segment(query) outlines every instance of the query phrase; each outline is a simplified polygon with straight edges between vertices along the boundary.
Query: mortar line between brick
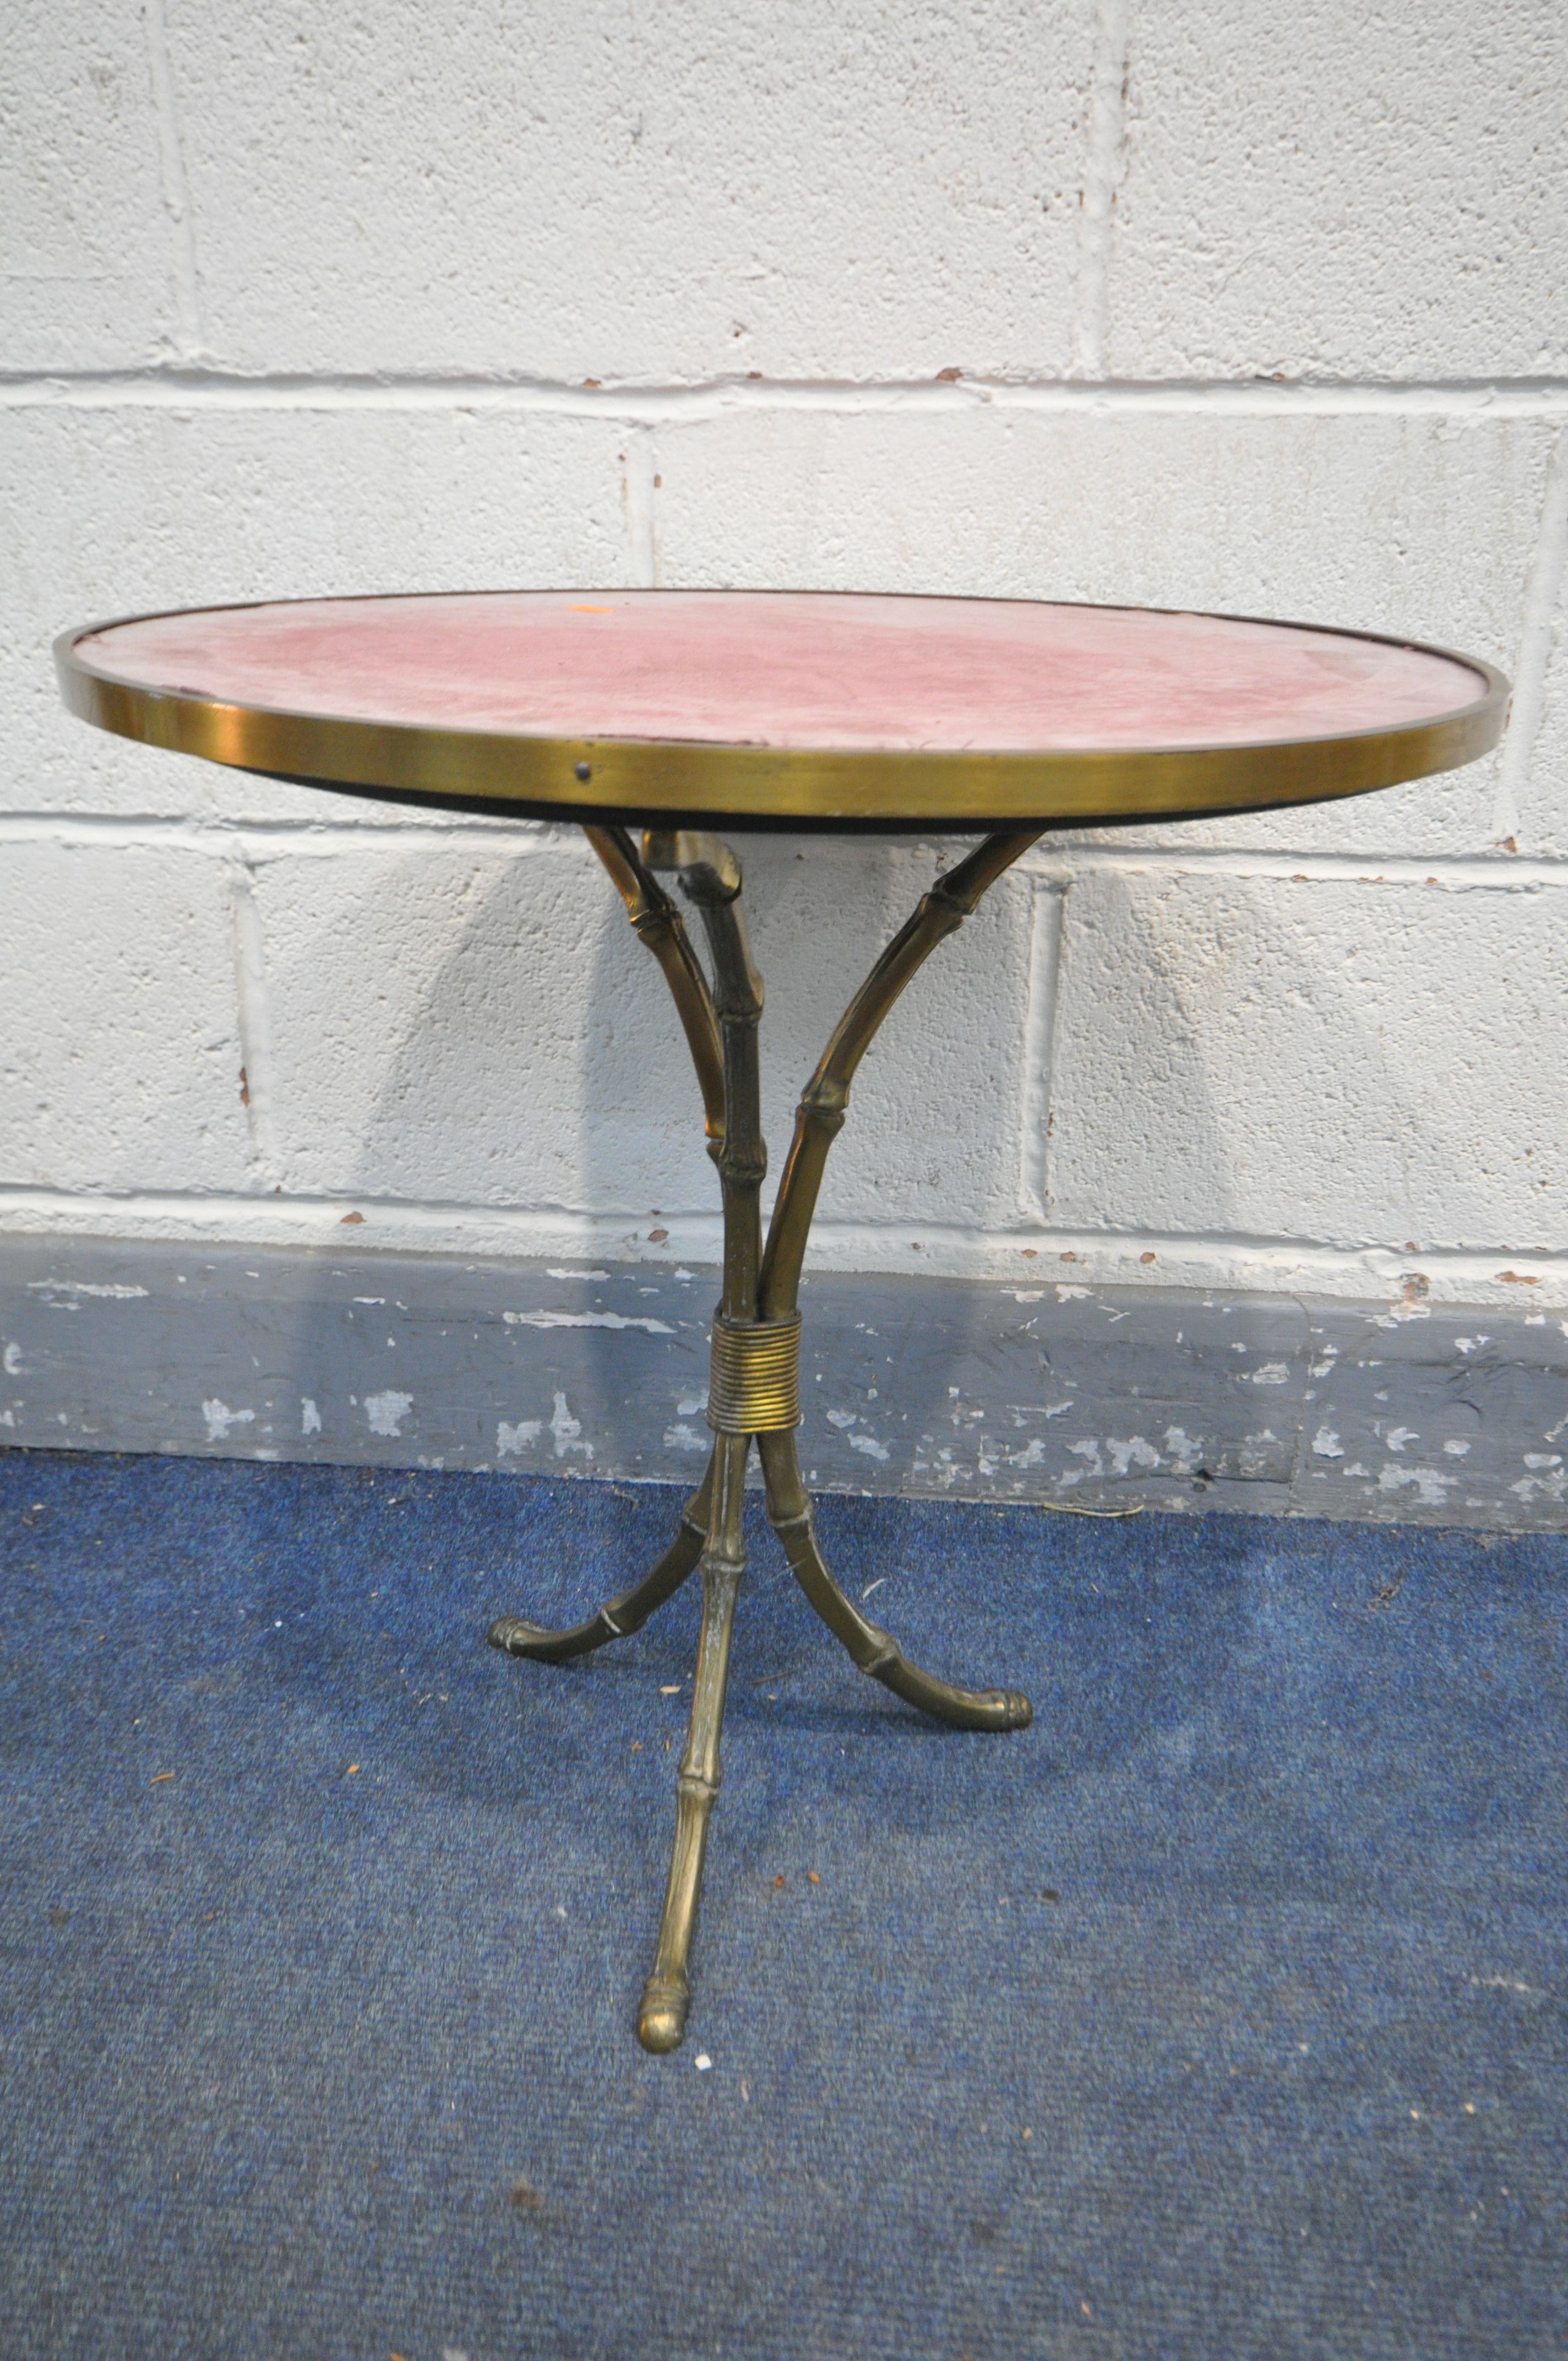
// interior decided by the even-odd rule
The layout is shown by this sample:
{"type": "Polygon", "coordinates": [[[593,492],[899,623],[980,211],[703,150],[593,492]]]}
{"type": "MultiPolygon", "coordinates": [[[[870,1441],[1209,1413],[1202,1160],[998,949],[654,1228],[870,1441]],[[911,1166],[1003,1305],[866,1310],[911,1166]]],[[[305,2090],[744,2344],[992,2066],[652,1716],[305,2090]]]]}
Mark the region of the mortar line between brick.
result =
{"type": "Polygon", "coordinates": [[[163,0],[146,0],[144,12],[149,71],[159,137],[163,195],[172,234],[172,269],[177,313],[176,356],[187,365],[201,360],[205,346],[193,223],[163,0]]]}
{"type": "Polygon", "coordinates": [[[627,434],[625,452],[620,455],[623,501],[627,533],[627,555],[631,579],[639,588],[662,588],[663,573],[657,534],[655,493],[657,483],[656,451],[652,432],[647,424],[638,424],[627,434]]]}
{"type": "Polygon", "coordinates": [[[1527,585],[1508,725],[1497,774],[1493,818],[1494,838],[1499,844],[1517,840],[1521,796],[1543,720],[1555,620],[1568,562],[1568,427],[1560,430],[1550,465],[1538,539],[1527,585]]]}
{"type": "MultiPolygon", "coordinates": [[[[1516,1303],[1525,1312],[1548,1308],[1527,1291],[1530,1274],[1568,1279],[1568,1250],[1499,1245],[1401,1251],[1379,1243],[1346,1247],[1308,1237],[1251,1233],[1087,1230],[1070,1225],[971,1229],[939,1221],[869,1224],[828,1219],[813,1226],[824,1268],[894,1268],[917,1275],[904,1257],[916,1235],[925,1252],[949,1246],[978,1256],[1034,1249],[1037,1269],[1011,1265],[1002,1283],[1042,1286],[1107,1284],[1103,1266],[1156,1251],[1147,1284],[1170,1285],[1169,1266],[1186,1257],[1223,1255],[1296,1270],[1355,1272],[1373,1293],[1398,1290],[1411,1271],[1502,1279],[1498,1264],[1518,1264],[1516,1303]],[[850,1248],[887,1255],[888,1264],[840,1265],[828,1258],[850,1248]]],[[[384,1199],[370,1193],[265,1195],[237,1191],[78,1191],[0,1183],[0,1235],[49,1235],[24,1227],[26,1216],[96,1217],[94,1228],[75,1227],[72,1236],[112,1235],[111,1220],[186,1224],[182,1238],[199,1239],[194,1224],[244,1222],[243,1237],[257,1244],[304,1239],[359,1255],[378,1250],[375,1224],[449,1231],[457,1220],[522,1240],[532,1235],[550,1253],[568,1235],[598,1256],[635,1246],[643,1215],[615,1210],[594,1214],[556,1208],[506,1207],[468,1201],[384,1199]],[[365,1216],[351,1242],[329,1236],[343,1223],[343,1208],[365,1216]]],[[[678,1253],[715,1259],[721,1242],[721,1217],[712,1211],[665,1211],[664,1219],[681,1228],[659,1257],[627,1251],[620,1257],[669,1271],[678,1253]]],[[[491,1252],[469,1243],[435,1249],[460,1256],[491,1252]]],[[[1282,1279],[1277,1291],[1286,1294],[1301,1280],[1282,1279]]]]}
{"type": "Polygon", "coordinates": [[[334,411],[353,410],[504,411],[616,423],[683,423],[738,414],[800,411],[841,415],[959,415],[995,409],[1008,412],[1258,415],[1272,417],[1354,415],[1475,417],[1551,416],[1568,412],[1568,379],[1552,377],[1441,380],[1282,382],[1244,379],[1149,381],[1054,378],[1014,379],[975,376],[959,382],[717,379],[593,387],[509,372],[457,376],[394,370],[373,372],[257,372],[155,367],[120,370],[0,373],[0,408],[334,411]]]}
{"type": "Polygon", "coordinates": [[[231,844],[230,895],[235,952],[236,1027],[242,1062],[241,1090],[247,1115],[252,1168],[258,1183],[274,1187],[280,1176],[276,1144],[276,1075],[263,929],[255,891],[255,872],[241,840],[231,844]]]}
{"type": "Polygon", "coordinates": [[[1130,0],[1098,0],[1086,137],[1085,168],[1079,225],[1079,251],[1072,342],[1074,374],[1097,380],[1103,377],[1108,322],[1108,281],[1115,203],[1124,161],[1130,0]]]}
{"type": "Polygon", "coordinates": [[[1055,1049],[1055,1035],[1068,882],[1036,872],[1032,878],[1029,960],[1019,1100],[1021,1119],[1019,1200],[1023,1217],[1044,1224],[1048,1222],[1049,1130],[1055,1049]]]}
{"type": "MultiPolygon", "coordinates": [[[[0,812],[0,843],[46,842],[64,846],[165,846],[228,860],[236,826],[243,828],[250,862],[283,855],[337,859],[354,851],[404,853],[451,843],[490,844],[511,859],[566,852],[589,860],[575,828],[455,816],[451,820],[342,823],[253,818],[203,821],[181,816],[0,812]]],[[[1453,890],[1526,892],[1568,885],[1568,856],[1530,858],[1496,853],[1331,853],[1290,849],[1135,848],[1093,842],[1078,851],[1048,844],[1025,858],[1018,873],[1061,885],[1096,872],[1257,878],[1287,883],[1440,886],[1453,890]]]]}

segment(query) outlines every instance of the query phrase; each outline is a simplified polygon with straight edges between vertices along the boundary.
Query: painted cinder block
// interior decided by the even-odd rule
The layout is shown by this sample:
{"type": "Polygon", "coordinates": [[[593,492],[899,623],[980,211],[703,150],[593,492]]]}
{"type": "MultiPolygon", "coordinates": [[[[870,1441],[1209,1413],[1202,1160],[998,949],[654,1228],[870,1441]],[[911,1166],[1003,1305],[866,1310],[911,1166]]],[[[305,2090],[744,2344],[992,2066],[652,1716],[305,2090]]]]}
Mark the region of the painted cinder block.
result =
{"type": "Polygon", "coordinates": [[[614,421],[440,409],[345,409],[323,396],[321,407],[293,397],[277,407],[193,402],[189,411],[136,405],[0,410],[0,468],[13,489],[4,530],[7,561],[0,573],[0,697],[7,718],[0,807],[323,818],[352,824],[367,808],[111,739],[70,717],[60,704],[49,649],[57,631],[99,617],[232,599],[628,579],[625,435],[614,421]]]}
{"type": "MultiPolygon", "coordinates": [[[[264,966],[276,1172],[288,1192],[623,1213],[633,1227],[656,1215],[715,1210],[718,1186],[702,1142],[700,1101],[666,985],[630,928],[608,877],[571,830],[536,831],[497,843],[348,846],[334,855],[250,846],[264,966]]],[[[1020,1139],[1017,1045],[1025,1027],[1031,972],[1033,885],[1015,880],[935,955],[892,1014],[856,1081],[850,1121],[835,1148],[821,1209],[829,1218],[1010,1224],[1016,1216],[1020,1139]]],[[[781,1171],[798,1093],[861,975],[939,871],[937,849],[742,839],[754,942],[769,991],[762,1034],[771,1170],[781,1171]]]]}
{"type": "MultiPolygon", "coordinates": [[[[1028,880],[1001,880],[971,918],[933,953],[883,1023],[853,1082],[848,1123],[834,1144],[819,1203],[828,1221],[942,1223],[975,1228],[1015,1221],[1022,1144],[1018,1059],[1029,1005],[1034,888],[1028,880]]],[[[765,1130],[773,1176],[782,1170],[799,1094],[840,1016],[884,943],[895,934],[955,851],[951,844],[883,845],[854,840],[752,838],[743,842],[753,937],[768,993],[762,1031],[765,1130]]]]}
{"type": "Polygon", "coordinates": [[[5,1023],[0,1059],[0,1183],[90,1192],[154,1190],[225,1191],[254,1186],[235,1010],[235,944],[227,866],[203,854],[158,843],[133,846],[36,841],[7,844],[0,869],[0,939],[5,946],[5,1023]]]}
{"type": "Polygon", "coordinates": [[[1107,370],[1117,377],[1282,376],[1442,380],[1559,373],[1568,362],[1568,252],[1562,205],[1563,91],[1568,82],[1568,16],[1551,0],[1480,12],[1458,0],[1387,10],[1321,7],[1281,11],[1266,0],[1184,0],[1180,7],[1135,6],[1127,48],[1126,110],[1107,277],[1107,370]]]}
{"type": "MultiPolygon", "coordinates": [[[[1136,600],[1277,614],[1445,640],[1499,662],[1522,689],[1503,761],[1314,812],[1059,840],[933,958],[866,1060],[824,1190],[825,1256],[909,1268],[909,1229],[1008,1268],[1037,1221],[1146,1238],[1167,1268],[1307,1269],[1313,1253],[1392,1249],[1420,1311],[1422,1252],[1497,1250],[1490,1293],[1528,1301],[1534,1249],[1562,1250],[1563,1010],[1550,862],[1568,848],[1568,670],[1560,389],[1568,242],[1554,187],[1566,19],[1545,5],[1371,19],[1216,0],[1130,11],[1124,98],[1114,5],[889,16],[874,5],[553,11],[255,9],[98,1],[57,21],[27,1],[0,70],[26,98],[23,136],[0,158],[0,229],[13,236],[5,368],[61,376],[4,391],[0,664],[6,931],[1,1183],[45,1194],[15,1219],[199,1227],[249,1240],[271,1223],[336,1225],[343,1195],[383,1203],[382,1235],[428,1248],[611,1214],[641,1254],[652,1225],[715,1206],[690,1070],[663,987],[578,840],[323,798],[107,740],[62,713],[47,653],[53,631],[94,614],[229,598],[516,582],[750,581],[1136,600]],[[753,377],[814,384],[684,398],[684,384],[753,377]],[[1476,888],[1501,837],[1528,890],[1476,888]],[[651,389],[633,416],[590,386],[627,378],[651,389]],[[1223,873],[1257,853],[1300,853],[1272,878],[1223,873]],[[217,377],[136,376],[170,358],[217,377]],[[1143,388],[1072,385],[1102,368],[1143,388]]],[[[934,847],[792,845],[744,847],[767,1005],[765,1124],[777,1175],[797,1091],[847,995],[937,865],[934,847]]],[[[1321,1397],[1344,1454],[1307,1452],[1292,1497],[1359,1514],[1492,1514],[1455,1427],[1370,1456],[1347,1438],[1379,1420],[1379,1338],[1321,1397]]],[[[923,1484],[1122,1484],[1113,1452],[1145,1429],[1101,1421],[1102,1477],[1049,1421],[1037,1465],[975,1425],[956,1330],[958,1412],[935,1392],[923,1484]]],[[[853,1428],[814,1428],[825,1479],[855,1481],[907,1409],[867,1400],[853,1428]]],[[[1562,1520],[1550,1419],[1527,1436],[1528,1516],[1562,1520]]],[[[1285,1479],[1246,1426],[1228,1472],[1264,1488],[1285,1479]]],[[[1439,1355],[1420,1381],[1447,1416],[1459,1369],[1439,1355]]]]}
{"type": "Polygon", "coordinates": [[[1499,792],[1499,834],[1509,850],[1526,856],[1562,857],[1568,850],[1568,423],[1560,426],[1527,607],[1527,628],[1519,663],[1510,737],[1518,741],[1507,750],[1499,792]]]}
{"type": "Polygon", "coordinates": [[[64,10],[43,0],[11,0],[0,60],[0,263],[5,291],[0,365],[9,371],[122,368],[167,357],[177,339],[174,225],[165,192],[146,10],[132,0],[83,0],[64,10]]]}
{"type": "MultiPolygon", "coordinates": [[[[1462,411],[1428,414],[1248,412],[1220,406],[1029,409],[957,399],[950,412],[749,412],[658,430],[657,553],[663,578],[1051,598],[1191,608],[1299,620],[1435,640],[1514,668],[1556,425],[1551,420],[1462,411]]],[[[1473,851],[1493,843],[1496,761],[1342,806],[1116,835],[1116,842],[1473,851]]]]}
{"type": "Polygon", "coordinates": [[[400,0],[365,16],[314,0],[270,10],[169,0],[170,38],[200,259],[205,333],[224,362],[250,370],[506,369],[543,378],[932,377],[941,368],[1058,370],[1069,354],[1086,79],[1093,36],[1090,0],[1047,11],[1017,0],[979,10],[888,11],[874,0],[639,7],[625,0],[516,11],[495,0],[443,11],[400,0]]]}
{"type": "Polygon", "coordinates": [[[1543,691],[1541,723],[1530,743],[1530,759],[1519,781],[1517,798],[1504,813],[1514,848],[1521,855],[1561,859],[1568,854],[1568,605],[1559,609],[1552,634],[1543,691]]]}
{"type": "Polygon", "coordinates": [[[631,1224],[682,1200],[707,1204],[714,1186],[702,1143],[700,1101],[667,994],[598,864],[570,831],[488,845],[478,840],[400,851],[394,840],[331,857],[286,851],[257,861],[256,893],[265,965],[279,1175],[287,1192],[624,1212],[631,1224]]]}
{"type": "Polygon", "coordinates": [[[1067,892],[1057,1005],[1047,1188],[1051,1218],[1069,1225],[1434,1248],[1496,1246],[1561,1253],[1568,1244],[1568,1166],[1560,1118],[1568,1040],[1559,892],[1265,878],[1125,872],[1081,875],[1067,892]]]}

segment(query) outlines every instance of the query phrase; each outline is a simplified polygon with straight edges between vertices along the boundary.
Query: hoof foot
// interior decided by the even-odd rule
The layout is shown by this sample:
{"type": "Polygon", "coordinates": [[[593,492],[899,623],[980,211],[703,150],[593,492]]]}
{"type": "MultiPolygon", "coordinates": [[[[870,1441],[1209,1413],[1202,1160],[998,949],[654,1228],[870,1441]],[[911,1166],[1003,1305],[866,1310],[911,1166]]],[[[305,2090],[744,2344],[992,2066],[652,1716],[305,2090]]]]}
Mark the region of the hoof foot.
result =
{"type": "Polygon", "coordinates": [[[684,1980],[678,1982],[650,1979],[644,1991],[638,2019],[638,2037],[644,2048],[653,2054],[665,2054],[677,2049],[684,2038],[690,1993],[684,1980]]]}
{"type": "Polygon", "coordinates": [[[495,1620],[488,1632],[488,1644],[513,1656],[526,1655],[539,1643],[550,1642],[554,1635],[543,1627],[539,1627],[515,1616],[504,1615],[495,1620]]]}
{"type": "Polygon", "coordinates": [[[1021,1692],[1003,1691],[997,1693],[1002,1710],[999,1725],[1001,1729],[1009,1730],[1025,1729],[1031,1724],[1034,1717],[1031,1700],[1021,1692]]]}

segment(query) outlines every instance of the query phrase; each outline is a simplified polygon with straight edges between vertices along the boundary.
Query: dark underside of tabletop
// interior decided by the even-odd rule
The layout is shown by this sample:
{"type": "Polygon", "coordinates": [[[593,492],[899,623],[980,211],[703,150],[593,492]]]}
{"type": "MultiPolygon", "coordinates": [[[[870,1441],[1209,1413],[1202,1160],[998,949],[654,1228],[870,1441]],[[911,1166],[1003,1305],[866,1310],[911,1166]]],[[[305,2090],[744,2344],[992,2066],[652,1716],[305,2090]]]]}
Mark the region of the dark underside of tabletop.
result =
{"type": "MultiPolygon", "coordinates": [[[[700,828],[729,836],[762,834],[879,836],[922,841],[982,834],[1026,824],[1014,818],[981,815],[894,822],[878,818],[797,816],[696,807],[634,805],[578,806],[523,797],[491,797],[360,785],[291,773],[259,773],[287,784],[404,807],[567,825],[620,825],[656,828],[700,828]]],[[[1212,805],[1166,812],[1105,810],[1098,813],[1037,818],[1041,830],[1161,826],[1218,817],[1212,805]]],[[[1224,817],[1242,818],[1260,811],[1299,808],[1322,798],[1311,795],[1223,807],[1224,817]]]]}

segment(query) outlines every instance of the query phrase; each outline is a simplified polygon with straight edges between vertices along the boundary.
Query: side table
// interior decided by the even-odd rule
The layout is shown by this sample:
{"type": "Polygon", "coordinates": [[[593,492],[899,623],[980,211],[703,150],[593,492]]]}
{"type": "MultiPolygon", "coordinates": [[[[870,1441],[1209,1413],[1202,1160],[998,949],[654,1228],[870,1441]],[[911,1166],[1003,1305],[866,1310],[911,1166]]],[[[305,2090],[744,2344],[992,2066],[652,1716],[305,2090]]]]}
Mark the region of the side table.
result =
{"type": "Polygon", "coordinates": [[[1508,684],[1486,664],[1426,646],[1312,627],[1186,613],[1002,600],[784,592],[573,590],[293,601],[146,616],[66,633],[55,651],[66,703],[97,727],[243,769],[378,800],[580,823],[669,985],[696,1069],[724,1211],[723,1282],[711,1335],[710,1461],[670,1547],[652,1570],[570,1631],[502,1614],[488,1637],[506,1654],[557,1664],[633,1632],[701,1565],[703,1608],[688,1738],[679,1768],[673,1854],[656,1954],[638,2016],[639,2038],[653,2052],[678,2047],[689,2014],[691,1948],[712,1805],[743,1545],[743,1487],[752,1442],[760,1453],[770,1520],[806,1598],[861,1669],[916,1708],[958,1728],[1010,1732],[1030,1723],[1030,1702],[1015,1690],[960,1688],[921,1669],[847,1597],[823,1560],[797,1456],[801,1269],[825,1164],[860,1063],[887,1012],[931,953],[1047,828],[1178,819],[1325,800],[1461,765],[1486,752],[1501,734],[1508,684]],[[872,967],[807,1082],[764,1236],[758,1035],[764,997],[743,922],[741,866],[726,837],[762,829],[979,836],[978,846],[939,877],[872,967]],[[711,971],[705,973],[663,876],[674,876],[700,919],[711,971]]]}

